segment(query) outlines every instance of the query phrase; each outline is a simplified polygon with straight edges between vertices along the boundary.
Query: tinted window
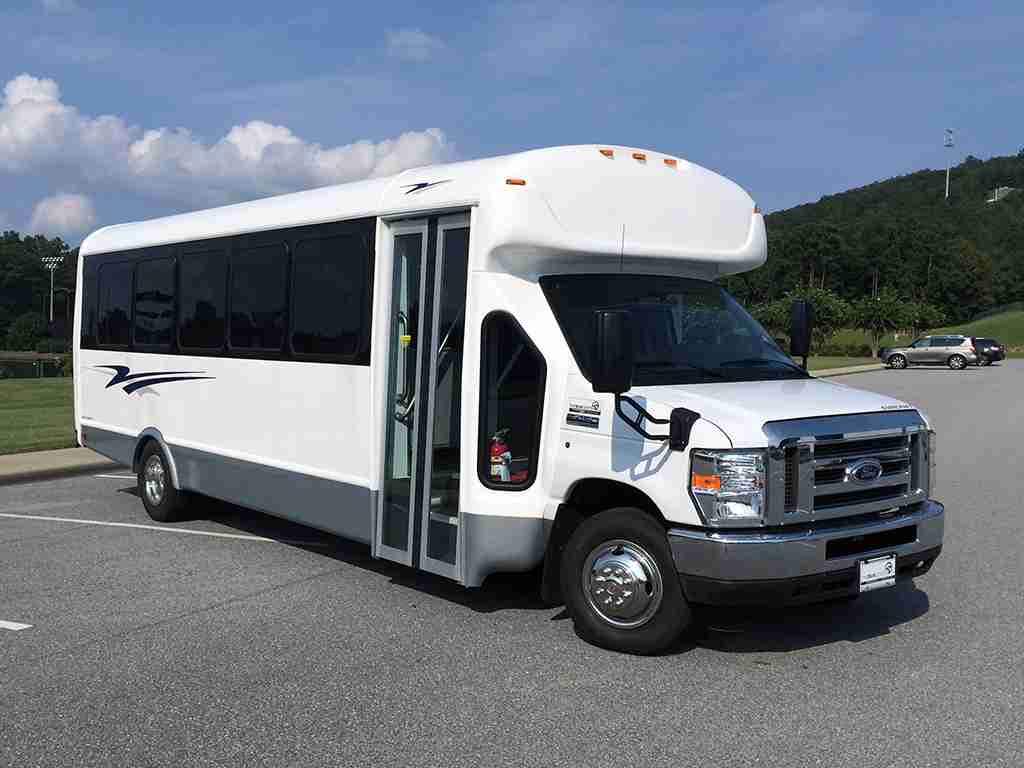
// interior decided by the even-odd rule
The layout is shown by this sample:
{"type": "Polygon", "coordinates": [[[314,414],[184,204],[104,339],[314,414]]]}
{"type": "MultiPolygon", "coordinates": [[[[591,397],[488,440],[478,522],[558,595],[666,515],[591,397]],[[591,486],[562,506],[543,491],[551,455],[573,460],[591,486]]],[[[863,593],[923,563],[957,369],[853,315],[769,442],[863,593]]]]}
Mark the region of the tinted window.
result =
{"type": "Polygon", "coordinates": [[[134,312],[134,342],[139,345],[169,348],[173,338],[174,326],[174,261],[171,257],[140,261],[136,266],[134,312]]]}
{"type": "Polygon", "coordinates": [[[549,303],[583,374],[589,378],[595,331],[595,313],[599,310],[627,310],[632,317],[635,385],[662,385],[728,381],[807,378],[807,374],[788,357],[768,334],[722,287],[709,281],[658,275],[586,274],[542,277],[540,282],[549,303]]]}
{"type": "Polygon", "coordinates": [[[227,271],[226,252],[222,249],[184,254],[179,258],[180,288],[180,314],[179,343],[182,348],[220,350],[225,344],[225,306],[227,271]]]}
{"type": "Polygon", "coordinates": [[[92,265],[91,260],[87,260],[83,268],[83,284],[81,330],[81,347],[86,348],[94,346],[97,342],[97,296],[98,290],[97,269],[92,265]]]}
{"type": "Polygon", "coordinates": [[[362,234],[346,234],[334,237],[304,240],[298,243],[293,256],[291,341],[293,352],[302,355],[320,355],[353,358],[368,346],[363,342],[369,337],[371,280],[368,244],[362,234]]]}
{"type": "Polygon", "coordinates": [[[483,482],[491,487],[513,489],[526,488],[532,481],[536,472],[546,367],[543,358],[510,314],[499,312],[485,318],[482,330],[482,355],[480,445],[480,475],[483,482]]]}
{"type": "Polygon", "coordinates": [[[269,245],[238,250],[231,260],[231,317],[230,336],[231,346],[236,349],[269,350],[279,350],[283,344],[286,314],[286,290],[288,275],[288,259],[283,245],[269,245]]]}
{"type": "Polygon", "coordinates": [[[949,341],[947,337],[932,337],[930,344],[931,347],[942,347],[949,346],[949,341]]]}
{"type": "Polygon", "coordinates": [[[97,340],[100,345],[109,346],[128,346],[130,341],[130,315],[132,292],[133,266],[129,261],[102,265],[99,270],[98,287],[98,313],[97,340]]]}

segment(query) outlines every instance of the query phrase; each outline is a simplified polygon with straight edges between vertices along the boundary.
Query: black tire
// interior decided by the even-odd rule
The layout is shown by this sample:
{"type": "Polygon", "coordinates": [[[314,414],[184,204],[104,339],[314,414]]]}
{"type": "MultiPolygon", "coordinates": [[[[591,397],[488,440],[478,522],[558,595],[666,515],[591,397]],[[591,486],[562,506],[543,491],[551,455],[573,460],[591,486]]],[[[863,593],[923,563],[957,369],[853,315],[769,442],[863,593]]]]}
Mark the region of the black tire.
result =
{"type": "Polygon", "coordinates": [[[889,357],[888,362],[889,367],[896,369],[903,369],[907,368],[907,359],[902,354],[894,354],[889,357]]]}
{"type": "MultiPolygon", "coordinates": [[[[675,643],[691,622],[691,612],[682,590],[664,527],[641,509],[615,508],[597,514],[583,521],[572,534],[562,554],[560,566],[562,593],[578,634],[594,645],[626,653],[651,654],[663,651],[675,643]],[[592,588],[584,585],[596,583],[589,575],[595,569],[594,556],[600,552],[596,565],[603,559],[611,565],[602,570],[607,572],[622,558],[638,567],[643,564],[642,572],[650,578],[632,583],[634,591],[628,591],[630,583],[604,579],[616,591],[603,593],[611,603],[624,596],[626,610],[646,606],[642,612],[614,618],[600,612],[592,600],[592,588]],[[629,595],[634,595],[631,606],[629,595]]],[[[614,613],[622,607],[605,603],[609,612],[614,613]]],[[[604,590],[599,578],[594,588],[604,590]]]]}
{"type": "Polygon", "coordinates": [[[152,519],[159,522],[174,522],[181,519],[186,499],[185,494],[173,487],[168,462],[159,444],[151,440],[144,448],[139,462],[137,476],[138,491],[147,512],[152,519]],[[154,486],[146,487],[150,481],[159,486],[159,493],[154,486]],[[163,480],[158,482],[156,474],[163,480]]]}
{"type": "Polygon", "coordinates": [[[967,362],[966,358],[959,354],[955,354],[948,357],[947,363],[950,369],[955,370],[964,370],[967,366],[967,362]]]}

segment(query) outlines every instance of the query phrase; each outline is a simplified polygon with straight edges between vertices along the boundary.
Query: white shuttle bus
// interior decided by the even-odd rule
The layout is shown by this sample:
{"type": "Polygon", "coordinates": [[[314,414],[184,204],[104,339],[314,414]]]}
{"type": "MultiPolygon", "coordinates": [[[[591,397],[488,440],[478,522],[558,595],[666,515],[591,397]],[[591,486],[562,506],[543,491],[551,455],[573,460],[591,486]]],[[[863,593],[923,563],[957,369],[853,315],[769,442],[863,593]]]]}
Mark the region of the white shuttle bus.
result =
{"type": "MultiPolygon", "coordinates": [[[[192,494],[208,495],[366,543],[374,555],[476,587],[492,572],[542,568],[545,599],[564,602],[582,638],[624,652],[655,652],[671,644],[690,622],[690,604],[794,604],[851,596],[927,572],[941,551],[945,509],[930,498],[934,437],[924,416],[905,402],[811,377],[791,360],[715,279],[759,266],[767,259],[764,221],[750,196],[736,184],[684,159],[625,147],[593,145],[536,150],[498,158],[415,169],[393,176],[102,229],[81,244],[75,322],[75,418],[79,443],[134,468],[145,508],[157,521],[175,520],[192,494]]],[[[798,347],[806,337],[806,312],[796,311],[793,335],[798,347]]]]}

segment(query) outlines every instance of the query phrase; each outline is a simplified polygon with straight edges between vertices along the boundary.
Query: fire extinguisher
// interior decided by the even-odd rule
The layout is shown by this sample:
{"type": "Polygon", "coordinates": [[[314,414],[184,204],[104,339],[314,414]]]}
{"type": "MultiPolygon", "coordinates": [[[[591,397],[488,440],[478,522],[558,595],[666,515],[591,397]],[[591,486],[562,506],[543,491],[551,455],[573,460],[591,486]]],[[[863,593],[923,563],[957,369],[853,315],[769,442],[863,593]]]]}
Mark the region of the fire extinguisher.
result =
{"type": "Polygon", "coordinates": [[[499,429],[491,438],[490,455],[490,475],[493,481],[509,482],[512,456],[506,441],[510,428],[499,429]]]}

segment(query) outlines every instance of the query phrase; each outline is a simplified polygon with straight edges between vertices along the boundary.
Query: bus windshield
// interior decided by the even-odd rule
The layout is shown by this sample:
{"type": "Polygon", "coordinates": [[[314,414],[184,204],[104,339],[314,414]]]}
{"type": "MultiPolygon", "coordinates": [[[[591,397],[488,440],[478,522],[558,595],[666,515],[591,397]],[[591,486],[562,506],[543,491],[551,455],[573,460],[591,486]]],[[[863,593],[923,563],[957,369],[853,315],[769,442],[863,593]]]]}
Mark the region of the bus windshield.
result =
{"type": "Polygon", "coordinates": [[[633,382],[637,386],[807,378],[808,374],[788,357],[762,327],[720,285],[702,280],[656,275],[590,274],[541,277],[540,284],[581,370],[589,379],[595,311],[610,309],[628,310],[633,318],[635,360],[633,382]]]}

